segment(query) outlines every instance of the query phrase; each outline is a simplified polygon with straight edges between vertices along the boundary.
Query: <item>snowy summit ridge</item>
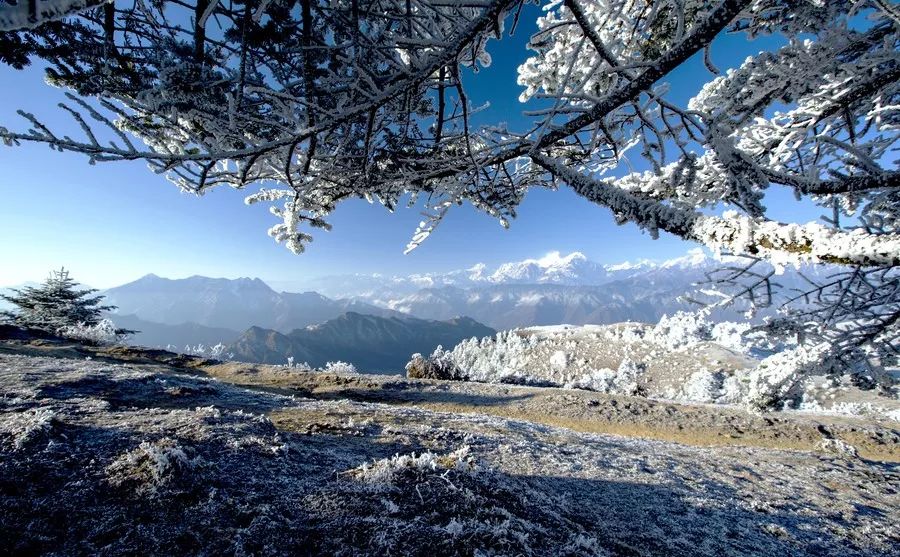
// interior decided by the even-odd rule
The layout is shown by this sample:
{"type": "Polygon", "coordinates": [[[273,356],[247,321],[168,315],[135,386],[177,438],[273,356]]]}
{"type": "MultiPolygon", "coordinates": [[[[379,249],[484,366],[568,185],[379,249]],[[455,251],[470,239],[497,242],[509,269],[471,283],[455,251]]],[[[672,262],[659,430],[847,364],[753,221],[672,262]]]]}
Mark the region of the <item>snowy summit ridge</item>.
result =
{"type": "Polygon", "coordinates": [[[603,264],[592,260],[582,252],[576,251],[566,254],[557,250],[551,251],[540,257],[501,263],[495,267],[482,262],[473,265],[468,268],[443,272],[390,276],[371,274],[360,274],[320,277],[303,284],[303,288],[313,289],[334,296],[358,296],[377,298],[376,292],[386,289],[394,293],[408,289],[407,294],[417,289],[451,287],[463,288],[511,285],[540,285],[597,286],[617,280],[630,278],[657,270],[670,269],[708,269],[721,263],[700,248],[695,248],[683,255],[672,259],[657,261],[646,259],[603,264]]]}
{"type": "Polygon", "coordinates": [[[604,271],[603,266],[590,261],[582,252],[573,252],[567,255],[563,255],[558,251],[553,251],[538,259],[527,259],[522,261],[505,263],[501,264],[494,273],[486,277],[488,282],[501,284],[514,283],[558,283],[570,281],[580,282],[604,271]]]}

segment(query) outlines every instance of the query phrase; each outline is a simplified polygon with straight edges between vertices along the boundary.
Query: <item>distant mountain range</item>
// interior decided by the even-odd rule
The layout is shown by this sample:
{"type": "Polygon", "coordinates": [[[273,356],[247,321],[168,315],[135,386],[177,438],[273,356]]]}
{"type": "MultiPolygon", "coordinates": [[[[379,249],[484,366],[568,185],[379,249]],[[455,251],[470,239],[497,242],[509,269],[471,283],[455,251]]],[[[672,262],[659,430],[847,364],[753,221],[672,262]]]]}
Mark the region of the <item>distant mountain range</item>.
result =
{"type": "MultiPolygon", "coordinates": [[[[284,364],[288,354],[314,365],[337,359],[358,362],[361,369],[396,371],[413,351],[430,352],[438,343],[448,347],[462,339],[510,328],[560,324],[606,324],[627,321],[656,322],[664,314],[695,308],[683,299],[696,290],[695,284],[724,264],[697,248],[682,257],[660,262],[642,261],[600,265],[577,252],[566,255],[554,252],[541,258],[505,263],[492,268],[482,264],[450,272],[402,276],[364,275],[331,276],[306,283],[321,290],[297,293],[276,291],[260,279],[229,279],[195,276],[184,279],[169,279],[150,274],[130,283],[103,291],[108,303],[119,306],[112,318],[119,326],[140,331],[130,342],[150,346],[186,346],[228,344],[238,358],[284,364]]],[[[777,279],[789,286],[804,282],[799,272],[789,269],[777,279]]],[[[804,269],[810,276],[824,276],[830,269],[804,269]]],[[[724,312],[714,318],[737,319],[737,314],[724,312]]]]}
{"type": "Polygon", "coordinates": [[[242,331],[252,326],[288,331],[329,320],[349,311],[386,317],[400,315],[397,311],[350,299],[332,299],[314,292],[295,293],[277,292],[261,280],[248,278],[230,279],[195,276],[184,279],[167,279],[150,274],[130,283],[103,291],[107,303],[117,306],[117,314],[133,315],[143,320],[164,325],[180,325],[194,323],[203,326],[242,331]]]}
{"type": "Polygon", "coordinates": [[[436,274],[387,277],[376,275],[350,275],[323,279],[322,287],[341,296],[334,299],[317,292],[277,292],[259,278],[222,279],[197,276],[174,280],[151,275],[102,292],[126,322],[120,326],[146,331],[134,339],[145,344],[207,344],[218,335],[223,343],[237,337],[237,333],[253,326],[283,333],[325,322],[348,312],[384,317],[414,317],[439,321],[465,315],[496,329],[553,324],[603,324],[629,320],[654,322],[664,314],[690,307],[679,298],[720,263],[696,249],[683,257],[661,262],[642,262],[605,265],[590,261],[580,252],[564,255],[554,252],[542,258],[506,263],[491,270],[481,263],[469,269],[436,274]],[[165,330],[165,325],[178,326],[178,330],[165,330]],[[183,342],[169,342],[173,338],[184,338],[183,342]],[[146,323],[131,323],[136,318],[146,323]]]}
{"type": "Polygon", "coordinates": [[[283,365],[290,356],[297,363],[305,362],[318,368],[330,361],[350,362],[362,371],[375,372],[402,373],[413,352],[431,353],[438,344],[449,348],[468,338],[493,336],[497,332],[469,318],[462,317],[443,321],[425,320],[408,317],[384,317],[348,312],[337,318],[285,334],[259,327],[251,327],[225,349],[235,360],[283,365]]]}
{"type": "Polygon", "coordinates": [[[627,321],[655,322],[664,314],[688,308],[689,304],[678,299],[689,288],[689,281],[673,285],[661,284],[657,290],[643,291],[633,286],[633,279],[609,284],[601,287],[549,285],[501,285],[463,289],[449,286],[421,290],[413,294],[389,301],[390,307],[402,312],[428,319],[445,319],[457,315],[466,315],[500,330],[526,326],[561,324],[605,324],[627,321]]]}
{"type": "Polygon", "coordinates": [[[481,262],[469,268],[442,273],[413,274],[402,276],[390,276],[378,274],[357,274],[318,277],[301,282],[303,288],[317,291],[329,296],[359,298],[376,301],[385,297],[412,293],[424,288],[439,288],[448,286],[466,288],[502,285],[539,285],[594,286],[639,275],[658,268],[681,267],[699,263],[705,264],[714,260],[698,249],[690,251],[686,256],[662,262],[644,260],[614,264],[602,264],[591,261],[580,251],[565,255],[553,251],[542,258],[503,263],[492,269],[481,262]]]}
{"type": "MultiPolygon", "coordinates": [[[[553,252],[541,258],[505,263],[493,268],[478,264],[468,269],[439,273],[402,276],[366,275],[340,275],[307,282],[330,295],[356,299],[375,306],[426,319],[446,319],[459,315],[466,315],[499,330],[540,325],[565,324],[608,324],[626,321],[656,322],[664,315],[680,310],[698,309],[686,299],[697,290],[697,283],[707,280],[707,274],[727,264],[697,248],[680,257],[658,262],[646,260],[613,264],[600,264],[577,252],[566,255],[553,252]]],[[[787,269],[777,280],[787,286],[805,287],[805,281],[796,270],[787,269]]],[[[714,319],[741,319],[735,311],[726,310],[715,313],[714,319]]],[[[825,276],[832,270],[825,268],[803,269],[808,276],[825,276]]]]}
{"type": "Polygon", "coordinates": [[[329,281],[331,291],[341,292],[376,306],[427,319],[446,319],[458,315],[467,315],[498,330],[529,326],[559,324],[606,324],[624,321],[656,322],[662,315],[692,306],[679,298],[694,290],[694,284],[703,280],[708,273],[722,264],[697,249],[683,257],[661,262],[644,261],[606,265],[593,262],[578,252],[563,256],[556,251],[542,258],[502,264],[492,270],[480,264],[464,271],[403,277],[354,276],[332,277],[329,281]]]}

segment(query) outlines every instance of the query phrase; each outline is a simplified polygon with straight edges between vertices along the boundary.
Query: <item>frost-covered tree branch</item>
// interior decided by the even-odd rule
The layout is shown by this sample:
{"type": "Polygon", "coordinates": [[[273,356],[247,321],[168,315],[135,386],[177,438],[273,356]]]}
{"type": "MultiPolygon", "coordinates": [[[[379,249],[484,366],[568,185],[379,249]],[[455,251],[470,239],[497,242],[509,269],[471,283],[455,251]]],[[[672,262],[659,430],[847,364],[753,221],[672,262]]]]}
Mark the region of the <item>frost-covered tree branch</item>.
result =
{"type": "Polygon", "coordinates": [[[860,229],[849,231],[835,230],[816,223],[802,225],[781,223],[765,219],[743,216],[733,211],[720,216],[706,215],[688,208],[668,205],[656,200],[644,198],[617,187],[614,179],[599,181],[580,173],[558,160],[534,153],[533,160],[553,175],[570,185],[576,193],[593,202],[610,208],[620,222],[633,222],[654,234],[661,229],[686,239],[699,242],[714,250],[739,255],[753,255],[781,264],[824,263],[869,266],[900,266],[900,234],[870,234],[860,229]]]}
{"type": "MultiPolygon", "coordinates": [[[[291,1],[234,4],[170,2],[89,12],[70,22],[47,24],[20,36],[35,55],[49,61],[48,80],[76,91],[64,107],[83,133],[81,137],[58,133],[35,115],[22,113],[32,128],[23,132],[0,130],[7,143],[35,141],[88,155],[92,162],[143,159],[184,190],[199,194],[222,184],[240,188],[252,183],[275,182],[286,188],[285,193],[267,199],[289,199],[278,212],[286,221],[269,232],[296,252],[312,237],[295,229],[301,223],[317,223],[343,199],[357,196],[380,201],[392,209],[407,189],[395,180],[374,185],[373,177],[404,166],[404,160],[473,143],[458,109],[466,110],[461,83],[438,77],[459,65],[488,64],[485,42],[500,31],[504,14],[518,2],[501,0],[480,3],[383,1],[360,3],[355,1],[334,3],[302,2],[298,17],[291,1]],[[434,89],[451,86],[458,94],[448,115],[441,105],[442,137],[432,147],[428,139],[434,89]]],[[[482,197],[473,192],[469,197],[487,209],[482,197]]]]}

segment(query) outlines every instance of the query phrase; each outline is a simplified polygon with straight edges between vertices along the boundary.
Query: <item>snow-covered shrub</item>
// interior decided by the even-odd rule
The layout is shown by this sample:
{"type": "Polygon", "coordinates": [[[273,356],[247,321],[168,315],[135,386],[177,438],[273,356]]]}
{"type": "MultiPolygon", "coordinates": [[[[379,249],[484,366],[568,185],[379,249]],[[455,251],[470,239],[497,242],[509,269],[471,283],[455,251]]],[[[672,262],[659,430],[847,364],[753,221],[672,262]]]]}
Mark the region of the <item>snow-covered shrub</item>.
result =
{"type": "Polygon", "coordinates": [[[336,373],[354,374],[358,372],[356,368],[353,364],[347,362],[337,361],[333,362],[329,361],[324,365],[323,372],[336,373]]]}
{"type": "Polygon", "coordinates": [[[715,402],[722,385],[722,382],[724,378],[722,372],[702,371],[696,372],[689,377],[683,388],[684,399],[692,401],[710,403],[715,402]]]}
{"type": "Polygon", "coordinates": [[[289,445],[283,441],[278,433],[270,436],[252,435],[229,438],[225,444],[230,448],[236,450],[242,450],[252,449],[261,454],[267,456],[282,456],[288,453],[290,449],[289,445]]]}
{"type": "MultiPolygon", "coordinates": [[[[348,518],[341,523],[345,539],[370,539],[373,525],[370,517],[374,509],[382,518],[373,541],[365,548],[368,554],[400,555],[410,553],[409,548],[424,548],[436,555],[533,555],[547,553],[547,548],[567,548],[578,534],[585,533],[579,525],[573,533],[568,515],[560,515],[556,495],[532,489],[528,482],[522,482],[507,474],[497,472],[477,461],[466,446],[442,456],[431,452],[401,455],[365,464],[346,473],[347,481],[337,487],[333,496],[343,507],[348,518]],[[424,545],[410,545],[410,536],[425,535],[424,545]]],[[[577,555],[596,555],[597,551],[562,552],[577,555]]]]}
{"type": "Polygon", "coordinates": [[[226,345],[220,342],[213,346],[210,350],[210,357],[214,359],[230,359],[233,357],[233,353],[226,353],[226,345]]]}
{"type": "Polygon", "coordinates": [[[2,423],[0,421],[0,433],[9,436],[13,449],[20,450],[40,439],[48,438],[57,420],[56,412],[47,408],[35,408],[25,411],[7,415],[2,423]]]}
{"type": "Polygon", "coordinates": [[[179,445],[171,438],[165,438],[154,441],[144,441],[136,448],[123,454],[107,467],[108,481],[115,487],[128,486],[139,494],[156,493],[158,489],[183,479],[190,475],[191,471],[202,462],[200,458],[189,458],[184,448],[179,445]]]}
{"type": "Polygon", "coordinates": [[[595,391],[603,393],[631,395],[640,395],[643,391],[639,382],[646,369],[646,365],[642,363],[637,363],[626,357],[616,371],[609,369],[592,370],[574,381],[567,383],[564,387],[571,388],[576,388],[595,391]]]}
{"type": "Polygon", "coordinates": [[[735,374],[728,374],[720,370],[702,370],[692,374],[681,388],[681,391],[674,396],[675,399],[693,402],[730,404],[739,403],[746,394],[746,388],[735,374]]]}
{"type": "Polygon", "coordinates": [[[476,471],[479,467],[478,463],[470,454],[470,447],[463,446],[447,455],[438,455],[431,452],[424,452],[418,455],[414,453],[406,455],[397,454],[392,457],[365,464],[350,471],[351,476],[362,482],[377,485],[391,485],[399,475],[411,472],[417,476],[423,476],[427,474],[441,474],[449,470],[468,472],[476,471]]]}
{"type": "Polygon", "coordinates": [[[602,333],[603,337],[611,341],[625,343],[634,343],[644,341],[653,330],[646,325],[638,323],[629,322],[613,327],[608,327],[602,333]]]}
{"type": "Polygon", "coordinates": [[[201,343],[194,346],[189,345],[185,345],[183,349],[179,350],[174,345],[167,345],[166,349],[170,351],[183,353],[187,355],[219,360],[231,360],[234,356],[233,352],[228,352],[225,344],[220,342],[216,344],[208,346],[201,343]]]}
{"type": "Polygon", "coordinates": [[[417,352],[411,355],[410,359],[404,367],[406,374],[408,378],[426,378],[428,361],[422,354],[417,352]]]}
{"type": "Polygon", "coordinates": [[[531,348],[538,344],[538,339],[533,335],[524,336],[517,330],[499,332],[493,337],[487,337],[480,339],[472,338],[461,342],[451,351],[449,357],[453,362],[469,380],[488,382],[501,382],[521,376],[521,371],[531,348]]]}
{"type": "Polygon", "coordinates": [[[453,360],[451,351],[446,351],[439,344],[432,354],[427,359],[419,353],[413,354],[410,360],[405,367],[408,378],[448,380],[463,380],[467,378],[457,366],[453,360]]]}
{"type": "Polygon", "coordinates": [[[617,370],[615,384],[616,388],[619,393],[633,395],[640,394],[641,390],[639,383],[641,376],[646,372],[646,364],[632,361],[631,359],[626,357],[620,364],[617,370]]]}
{"type": "Polygon", "coordinates": [[[696,312],[679,311],[670,316],[664,315],[645,338],[650,341],[672,350],[676,350],[696,345],[702,342],[711,341],[729,349],[745,354],[749,349],[744,337],[751,327],[749,323],[722,322],[716,323],[710,321],[706,312],[701,310],[696,312]]]}
{"type": "Polygon", "coordinates": [[[557,350],[550,356],[549,361],[549,365],[556,371],[565,371],[568,365],[568,358],[567,353],[561,350],[557,350]]]}
{"type": "Polygon", "coordinates": [[[846,458],[854,459],[858,457],[857,449],[852,445],[840,439],[834,438],[829,438],[821,440],[819,447],[822,451],[834,454],[846,458]]]}
{"type": "Polygon", "coordinates": [[[592,370],[575,380],[564,385],[565,388],[573,388],[596,391],[603,393],[609,393],[613,392],[615,385],[616,371],[606,368],[596,370],[592,370]]]}
{"type": "Polygon", "coordinates": [[[120,341],[123,335],[121,335],[113,322],[108,319],[103,319],[94,324],[89,324],[82,322],[61,328],[58,332],[61,336],[72,339],[99,345],[104,344],[112,344],[120,341]]]}
{"type": "Polygon", "coordinates": [[[764,359],[749,375],[749,389],[746,402],[753,409],[771,409],[784,403],[797,394],[796,390],[802,380],[810,375],[829,375],[833,370],[822,366],[823,356],[826,348],[821,346],[810,347],[798,346],[798,347],[775,354],[764,359]]]}
{"type": "Polygon", "coordinates": [[[309,363],[305,361],[301,362],[297,362],[293,357],[289,357],[287,361],[286,367],[290,369],[296,370],[304,372],[310,372],[315,370],[309,363]]]}
{"type": "Polygon", "coordinates": [[[726,322],[721,322],[715,324],[712,328],[712,341],[719,345],[739,353],[747,353],[756,346],[747,340],[746,334],[750,331],[751,327],[750,323],[726,322]]]}
{"type": "Polygon", "coordinates": [[[712,325],[700,312],[691,312],[679,311],[671,315],[664,315],[651,331],[647,338],[649,340],[673,350],[696,344],[700,342],[712,340],[712,325]]]}

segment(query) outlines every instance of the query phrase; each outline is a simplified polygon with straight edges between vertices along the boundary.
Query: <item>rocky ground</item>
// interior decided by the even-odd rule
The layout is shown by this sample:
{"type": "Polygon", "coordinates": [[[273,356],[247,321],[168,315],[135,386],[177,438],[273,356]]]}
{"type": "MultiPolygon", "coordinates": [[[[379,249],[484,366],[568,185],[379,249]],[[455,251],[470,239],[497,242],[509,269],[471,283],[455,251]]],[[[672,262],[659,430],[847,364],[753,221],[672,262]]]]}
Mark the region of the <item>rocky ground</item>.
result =
{"type": "Polygon", "coordinates": [[[397,377],[304,373],[285,368],[216,363],[159,352],[117,348],[94,349],[50,341],[0,342],[0,552],[10,554],[202,553],[206,554],[613,555],[896,555],[900,534],[900,434],[894,421],[797,413],[752,414],[716,406],[685,405],[581,391],[500,385],[407,380],[397,377]]]}

